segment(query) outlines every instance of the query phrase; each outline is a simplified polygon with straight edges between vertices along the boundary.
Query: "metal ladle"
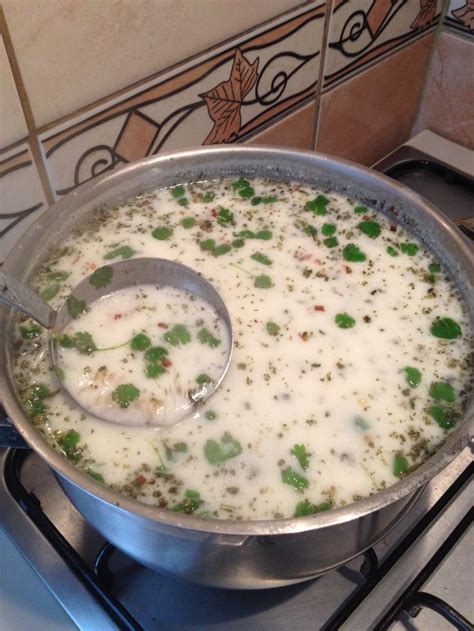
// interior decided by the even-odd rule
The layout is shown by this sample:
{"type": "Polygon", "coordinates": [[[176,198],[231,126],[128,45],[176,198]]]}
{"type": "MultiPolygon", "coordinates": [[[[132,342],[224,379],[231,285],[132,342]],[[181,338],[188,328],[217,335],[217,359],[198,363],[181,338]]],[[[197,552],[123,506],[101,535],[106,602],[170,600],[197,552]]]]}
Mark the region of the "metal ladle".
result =
{"type": "MultiPolygon", "coordinates": [[[[50,351],[53,365],[58,376],[63,372],[58,357],[57,338],[73,319],[71,312],[71,305],[80,306],[80,311],[85,311],[88,306],[100,298],[130,287],[141,285],[169,286],[183,290],[207,302],[224,323],[228,336],[229,345],[225,364],[218,379],[209,384],[202,386],[200,390],[189,397],[189,404],[183,407],[181,415],[175,419],[175,424],[183,419],[198,402],[203,402],[210,398],[221,384],[229,367],[233,346],[233,331],[229,313],[220,295],[212,284],[192,269],[180,263],[160,258],[135,258],[98,268],[107,270],[107,277],[111,279],[104,286],[96,287],[96,283],[91,282],[92,275],[83,279],[75,288],[57,311],[48,304],[34,291],[13,277],[0,271],[0,301],[22,312],[50,331],[50,351]]],[[[94,411],[94,415],[106,421],[124,424],[121,420],[94,411]]],[[[66,386],[60,377],[61,386],[81,408],[85,407],[66,386]]],[[[133,425],[143,425],[148,424],[144,420],[133,425]]]]}

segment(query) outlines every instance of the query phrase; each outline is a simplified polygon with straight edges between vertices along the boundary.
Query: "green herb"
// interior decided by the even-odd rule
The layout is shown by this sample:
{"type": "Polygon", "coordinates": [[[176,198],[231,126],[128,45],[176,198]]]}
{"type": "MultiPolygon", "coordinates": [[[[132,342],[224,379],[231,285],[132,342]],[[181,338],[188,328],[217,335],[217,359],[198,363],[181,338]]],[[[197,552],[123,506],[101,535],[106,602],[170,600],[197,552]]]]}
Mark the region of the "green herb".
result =
{"type": "Polygon", "coordinates": [[[264,240],[266,241],[271,239],[272,237],[272,232],[269,230],[261,230],[263,231],[259,231],[255,234],[255,238],[257,239],[264,240]]]}
{"type": "Polygon", "coordinates": [[[333,236],[336,231],[336,225],[327,223],[326,223],[322,225],[321,231],[323,235],[329,237],[333,236]]]}
{"type": "Polygon", "coordinates": [[[299,463],[301,467],[306,471],[309,467],[309,455],[306,451],[304,444],[295,444],[293,448],[290,451],[291,454],[295,456],[299,463]]]}
{"type": "Polygon", "coordinates": [[[24,400],[24,404],[25,410],[28,416],[34,419],[36,417],[41,416],[46,412],[47,408],[43,400],[37,397],[31,396],[33,397],[28,398],[24,400]]]}
{"type": "Polygon", "coordinates": [[[145,373],[147,378],[154,379],[160,376],[166,372],[166,370],[162,364],[158,363],[149,363],[146,367],[145,373]]]}
{"type": "Polygon", "coordinates": [[[172,229],[169,228],[165,226],[161,226],[156,228],[156,229],[152,231],[152,235],[155,239],[160,240],[165,240],[169,239],[172,235],[173,233],[172,229]]]}
{"type": "Polygon", "coordinates": [[[204,415],[207,420],[214,420],[217,418],[217,414],[212,410],[207,410],[204,415]]]}
{"type": "Polygon", "coordinates": [[[75,333],[72,339],[74,348],[81,354],[86,355],[90,355],[98,349],[90,333],[83,331],[75,333]]]}
{"type": "Polygon", "coordinates": [[[309,482],[306,478],[302,476],[292,469],[289,465],[286,469],[281,471],[281,476],[283,483],[293,486],[296,490],[301,491],[309,487],[309,482]]]}
{"type": "Polygon", "coordinates": [[[258,288],[269,288],[273,287],[273,283],[270,277],[266,275],[263,274],[256,277],[254,282],[254,286],[258,288]]]}
{"type": "Polygon", "coordinates": [[[51,396],[51,392],[49,388],[46,384],[38,383],[33,386],[32,390],[32,394],[34,398],[37,398],[41,400],[49,396],[51,396]]]}
{"type": "Polygon", "coordinates": [[[200,242],[199,245],[202,251],[213,251],[216,245],[214,239],[207,239],[200,242]]]}
{"type": "Polygon", "coordinates": [[[366,255],[361,251],[357,245],[353,244],[349,244],[343,248],[343,256],[345,260],[352,262],[362,262],[366,260],[366,255]]]}
{"type": "Polygon", "coordinates": [[[47,274],[47,280],[52,281],[62,281],[68,278],[70,274],[69,272],[63,271],[55,271],[47,274]]]}
{"type": "Polygon", "coordinates": [[[113,275],[113,269],[109,266],[103,266],[96,269],[89,279],[90,284],[97,289],[102,288],[108,285],[112,281],[113,275]]]}
{"type": "Polygon", "coordinates": [[[455,401],[456,397],[454,389],[449,383],[445,382],[433,382],[430,387],[429,393],[432,398],[437,401],[445,401],[451,403],[455,401]]]}
{"type": "Polygon", "coordinates": [[[275,336],[279,334],[281,328],[279,325],[272,321],[268,321],[266,324],[266,329],[269,334],[273,336],[275,336]]]}
{"type": "Polygon", "coordinates": [[[255,190],[251,187],[250,186],[245,188],[241,188],[238,192],[241,197],[247,199],[252,198],[255,194],[255,190]]]}
{"type": "Polygon", "coordinates": [[[395,257],[399,256],[399,252],[394,247],[390,246],[389,245],[386,249],[386,251],[390,256],[395,257]]]}
{"type": "Polygon", "coordinates": [[[259,252],[256,252],[249,257],[254,260],[256,260],[255,261],[268,266],[272,264],[272,263],[271,259],[266,256],[266,255],[259,252]]]}
{"type": "Polygon", "coordinates": [[[393,473],[396,477],[400,478],[404,477],[408,470],[408,462],[404,456],[400,454],[396,454],[394,457],[393,466],[393,473]]]}
{"type": "Polygon", "coordinates": [[[181,184],[170,189],[171,194],[173,198],[177,199],[184,196],[185,194],[185,190],[183,186],[181,184]]]}
{"type": "Polygon", "coordinates": [[[77,299],[71,294],[67,299],[66,304],[67,302],[67,309],[69,314],[71,318],[76,319],[83,313],[87,312],[87,308],[86,301],[77,299]]]}
{"type": "Polygon", "coordinates": [[[234,217],[233,213],[229,210],[223,207],[219,207],[219,210],[217,216],[217,223],[222,226],[225,226],[229,224],[234,224],[234,217]]]}
{"type": "Polygon", "coordinates": [[[41,292],[41,296],[43,300],[48,301],[55,297],[58,293],[60,289],[60,284],[56,283],[49,286],[44,290],[41,292]]]}
{"type": "Polygon", "coordinates": [[[262,198],[262,203],[265,204],[272,204],[274,203],[279,199],[275,196],[268,196],[262,198]]]}
{"type": "Polygon", "coordinates": [[[187,198],[185,197],[183,197],[179,199],[178,198],[177,202],[180,206],[184,207],[188,207],[189,206],[189,202],[187,198]]]}
{"type": "Polygon", "coordinates": [[[103,256],[104,259],[109,260],[116,258],[120,258],[123,260],[128,259],[132,257],[136,254],[136,250],[127,245],[123,245],[112,250],[107,253],[103,256]]]}
{"type": "Polygon", "coordinates": [[[446,317],[441,318],[437,317],[433,322],[430,330],[432,335],[442,339],[454,339],[462,336],[462,331],[460,325],[455,321],[450,318],[446,317]]]}
{"type": "Polygon", "coordinates": [[[196,381],[199,385],[203,385],[212,383],[212,379],[205,373],[202,373],[197,376],[196,381]]]}
{"type": "Polygon", "coordinates": [[[317,228],[311,225],[307,225],[303,230],[304,233],[309,236],[313,237],[313,238],[317,236],[318,233],[317,228]]]}
{"type": "Polygon", "coordinates": [[[446,429],[450,429],[455,425],[456,419],[455,415],[453,411],[441,406],[431,406],[428,408],[428,412],[441,428],[446,429]]]}
{"type": "Polygon", "coordinates": [[[232,187],[236,190],[248,188],[250,186],[250,182],[244,178],[240,178],[240,179],[232,183],[232,187]]]}
{"type": "Polygon", "coordinates": [[[354,319],[346,313],[341,313],[343,314],[337,314],[335,317],[335,321],[338,327],[344,329],[353,328],[356,323],[355,319],[354,319]]]}
{"type": "Polygon", "coordinates": [[[238,238],[239,239],[235,239],[232,243],[232,246],[235,248],[240,248],[244,246],[245,244],[245,243],[244,239],[238,238]]]}
{"type": "Polygon", "coordinates": [[[294,516],[299,517],[312,515],[321,512],[325,512],[331,510],[332,506],[329,501],[322,502],[317,505],[311,503],[307,500],[303,500],[305,501],[298,502],[295,509],[294,516]]]}
{"type": "Polygon", "coordinates": [[[200,497],[200,493],[194,490],[186,490],[184,495],[184,499],[178,504],[171,506],[169,510],[176,512],[181,512],[185,514],[191,514],[195,512],[203,503],[203,501],[200,497]]]}
{"type": "Polygon", "coordinates": [[[242,454],[242,448],[240,442],[232,436],[229,432],[225,432],[219,442],[213,439],[207,440],[204,449],[204,453],[207,460],[210,464],[216,465],[242,454]]]}
{"type": "Polygon", "coordinates": [[[69,430],[66,434],[60,437],[57,442],[58,445],[69,460],[76,462],[81,458],[81,451],[82,451],[79,447],[79,443],[81,438],[80,434],[74,430],[69,430]]]}
{"type": "Polygon", "coordinates": [[[151,345],[151,341],[149,337],[142,333],[140,333],[133,337],[130,342],[130,346],[133,351],[143,351],[147,349],[151,345]]]}
{"type": "Polygon", "coordinates": [[[196,221],[194,217],[185,217],[181,219],[180,223],[183,228],[188,229],[192,228],[196,225],[196,221]]]}
{"type": "Polygon", "coordinates": [[[338,241],[337,237],[333,236],[335,237],[330,237],[323,240],[323,244],[327,247],[329,248],[333,248],[339,245],[339,241],[338,241]]]}
{"type": "Polygon", "coordinates": [[[129,407],[130,403],[138,399],[141,391],[132,384],[122,384],[117,386],[112,393],[112,398],[120,407],[124,409],[129,407]]]}
{"type": "Polygon", "coordinates": [[[312,212],[316,215],[326,215],[328,212],[326,208],[327,204],[329,203],[329,199],[324,196],[320,194],[312,200],[307,202],[305,206],[305,209],[312,212]]]}
{"type": "Polygon", "coordinates": [[[57,344],[63,348],[74,348],[75,344],[74,339],[66,334],[56,338],[57,344]]]}
{"type": "Polygon", "coordinates": [[[356,226],[371,239],[375,239],[379,236],[381,232],[381,228],[379,223],[374,221],[363,221],[356,226]]]}
{"type": "Polygon", "coordinates": [[[191,336],[186,326],[184,325],[178,324],[164,334],[164,338],[170,345],[174,346],[178,346],[186,344],[191,341],[191,336]]]}
{"type": "Polygon", "coordinates": [[[211,332],[208,329],[204,328],[198,332],[197,337],[199,341],[203,344],[208,346],[211,348],[215,348],[221,344],[221,340],[213,336],[211,332]]]}
{"type": "Polygon", "coordinates": [[[251,203],[254,206],[259,205],[261,202],[262,204],[262,197],[256,196],[252,198],[251,203]]]}
{"type": "Polygon", "coordinates": [[[354,420],[354,423],[357,429],[361,431],[367,431],[370,427],[369,423],[362,417],[360,416],[356,416],[354,420]]]}
{"type": "Polygon", "coordinates": [[[357,214],[366,214],[368,211],[367,207],[361,205],[357,205],[359,206],[354,207],[354,212],[357,214]]]}
{"type": "Polygon", "coordinates": [[[29,340],[34,339],[41,335],[42,331],[42,327],[35,323],[30,324],[32,325],[26,326],[20,326],[19,328],[22,339],[29,340]]]}
{"type": "Polygon", "coordinates": [[[85,473],[92,478],[102,484],[105,484],[105,480],[102,474],[99,473],[90,468],[86,468],[88,469],[85,469],[85,473]]]}
{"type": "Polygon", "coordinates": [[[416,388],[420,384],[422,377],[421,372],[417,368],[411,367],[406,367],[402,370],[404,370],[406,383],[412,388],[416,388]]]}
{"type": "Polygon", "coordinates": [[[400,243],[400,248],[403,253],[409,256],[415,256],[419,250],[419,246],[417,244],[413,243],[402,243],[401,245],[400,243]]]}
{"type": "Polygon", "coordinates": [[[223,255],[231,251],[233,247],[229,244],[222,244],[220,245],[215,247],[212,252],[213,256],[218,257],[223,255]]]}
{"type": "Polygon", "coordinates": [[[160,361],[164,359],[168,356],[168,351],[165,347],[157,346],[156,347],[152,347],[147,350],[144,356],[146,361],[151,362],[155,362],[160,361]]]}
{"type": "Polygon", "coordinates": [[[237,236],[243,238],[248,238],[252,239],[256,238],[256,237],[255,233],[251,231],[246,229],[247,230],[243,230],[238,233],[237,236]]]}
{"type": "Polygon", "coordinates": [[[433,263],[429,265],[429,272],[434,273],[438,273],[441,271],[441,267],[440,264],[436,263],[433,263]]]}
{"type": "Polygon", "coordinates": [[[215,193],[211,191],[209,191],[204,194],[200,194],[200,198],[201,202],[205,203],[209,203],[214,200],[215,196],[215,193]]]}

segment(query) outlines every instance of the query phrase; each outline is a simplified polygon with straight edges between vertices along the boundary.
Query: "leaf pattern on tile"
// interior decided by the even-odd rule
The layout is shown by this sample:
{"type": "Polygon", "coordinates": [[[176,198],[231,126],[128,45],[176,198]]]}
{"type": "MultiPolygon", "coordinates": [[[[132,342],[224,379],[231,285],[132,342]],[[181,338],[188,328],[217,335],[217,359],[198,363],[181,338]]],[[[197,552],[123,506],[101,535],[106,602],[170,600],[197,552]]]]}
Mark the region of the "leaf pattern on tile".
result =
{"type": "Polygon", "coordinates": [[[257,80],[259,57],[251,64],[237,47],[229,79],[219,84],[211,90],[200,95],[207,105],[209,115],[215,124],[211,131],[204,141],[204,145],[230,142],[238,136],[241,126],[241,107],[246,96],[253,88],[257,80]]]}
{"type": "Polygon", "coordinates": [[[420,0],[420,9],[418,14],[415,19],[410,26],[411,29],[421,29],[427,26],[434,20],[436,13],[437,4],[437,0],[420,0]]]}
{"type": "Polygon", "coordinates": [[[474,0],[467,0],[464,5],[455,10],[452,10],[452,15],[466,27],[471,31],[474,31],[474,0]]]}

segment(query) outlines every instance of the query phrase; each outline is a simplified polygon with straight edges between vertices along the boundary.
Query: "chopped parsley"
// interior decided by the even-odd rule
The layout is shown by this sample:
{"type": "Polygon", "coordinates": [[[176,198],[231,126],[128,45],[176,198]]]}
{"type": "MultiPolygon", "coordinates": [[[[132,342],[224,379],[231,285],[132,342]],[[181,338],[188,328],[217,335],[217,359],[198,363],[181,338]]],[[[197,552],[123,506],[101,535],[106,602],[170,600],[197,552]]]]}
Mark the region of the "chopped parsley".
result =
{"type": "Polygon", "coordinates": [[[266,324],[266,329],[270,336],[277,336],[279,333],[281,328],[279,325],[272,321],[268,321],[266,324]]]}
{"type": "Polygon", "coordinates": [[[188,216],[181,219],[180,223],[183,228],[188,229],[193,228],[196,224],[196,219],[193,217],[188,216]]]}
{"type": "Polygon", "coordinates": [[[343,255],[344,259],[350,262],[362,262],[366,260],[366,255],[361,251],[357,245],[351,243],[345,246],[343,250],[343,255]]]}
{"type": "Polygon", "coordinates": [[[112,281],[113,275],[113,269],[109,266],[103,266],[96,269],[89,279],[90,284],[97,289],[105,287],[112,281]]]}
{"type": "Polygon", "coordinates": [[[337,314],[335,317],[335,321],[338,327],[344,329],[346,329],[354,327],[357,321],[346,313],[340,313],[342,314],[337,314]]]}
{"type": "Polygon", "coordinates": [[[198,332],[197,337],[201,344],[209,346],[211,348],[216,348],[221,344],[221,340],[213,336],[211,332],[208,329],[204,328],[198,332]]]}
{"type": "Polygon", "coordinates": [[[141,391],[132,384],[121,384],[115,388],[115,389],[112,393],[112,398],[119,406],[121,408],[125,409],[129,407],[130,403],[138,399],[141,391]]]}
{"type": "Polygon", "coordinates": [[[271,259],[266,256],[266,255],[259,252],[256,252],[249,257],[254,260],[256,260],[255,261],[268,266],[272,264],[272,263],[271,259]]]}
{"type": "Polygon", "coordinates": [[[429,393],[432,398],[437,401],[445,401],[451,403],[455,401],[456,395],[453,387],[449,383],[445,382],[433,382],[430,387],[429,393]]]}
{"type": "Polygon", "coordinates": [[[130,342],[130,346],[133,351],[143,351],[147,349],[147,348],[151,346],[151,341],[149,337],[142,333],[133,337],[130,342]]]}
{"type": "Polygon", "coordinates": [[[273,287],[273,283],[270,277],[266,275],[263,274],[256,277],[254,282],[254,286],[258,288],[269,288],[273,287]]]}
{"type": "Polygon", "coordinates": [[[381,233],[381,228],[379,223],[375,221],[364,221],[359,223],[357,227],[365,234],[372,239],[376,239],[381,233]]]}
{"type": "Polygon", "coordinates": [[[295,444],[293,448],[290,451],[291,454],[295,456],[299,463],[301,467],[306,471],[309,467],[309,455],[307,452],[304,444],[295,444]]]}
{"type": "Polygon", "coordinates": [[[422,377],[421,373],[417,368],[411,367],[406,367],[402,370],[405,372],[405,379],[407,384],[412,388],[416,388],[421,382],[422,377]]]}
{"type": "Polygon", "coordinates": [[[223,207],[219,207],[219,210],[217,216],[217,223],[222,226],[226,226],[230,224],[232,225],[235,224],[234,217],[233,213],[229,210],[223,207]]]}
{"type": "Polygon", "coordinates": [[[165,240],[169,239],[172,235],[173,233],[172,229],[169,228],[165,226],[159,226],[152,231],[152,235],[154,239],[161,240],[165,240]]]}
{"type": "MultiPolygon", "coordinates": [[[[165,348],[160,346],[156,346],[148,349],[145,354],[145,360],[149,362],[157,362],[167,358],[168,354],[168,350],[165,348]]],[[[144,349],[139,349],[142,350],[144,349]]]]}
{"type": "Polygon", "coordinates": [[[321,231],[324,236],[329,237],[333,236],[336,231],[336,226],[333,224],[326,223],[322,225],[321,231]]]}
{"type": "Polygon", "coordinates": [[[329,203],[329,199],[320,193],[317,197],[310,201],[305,204],[305,209],[308,211],[313,212],[314,215],[325,215],[329,212],[326,207],[329,203]]]}
{"type": "Polygon", "coordinates": [[[191,335],[189,331],[185,325],[178,324],[174,326],[168,331],[163,336],[166,342],[168,342],[172,346],[178,346],[188,344],[191,340],[191,335]]]}
{"type": "Polygon", "coordinates": [[[404,456],[400,454],[396,454],[394,458],[393,465],[393,473],[396,477],[401,478],[405,476],[408,470],[408,462],[404,456]]]}
{"type": "Polygon", "coordinates": [[[299,517],[312,515],[317,513],[324,512],[331,510],[332,506],[331,502],[327,501],[322,502],[316,505],[311,503],[306,498],[305,500],[297,503],[294,514],[294,517],[299,517]]]}
{"type": "Polygon", "coordinates": [[[390,256],[395,257],[399,256],[399,251],[392,246],[388,246],[386,249],[386,251],[390,256]]]}
{"type": "Polygon", "coordinates": [[[403,243],[401,244],[400,245],[400,250],[405,254],[412,257],[416,255],[419,250],[419,246],[415,243],[403,243]]]}
{"type": "Polygon", "coordinates": [[[240,442],[232,436],[229,432],[225,432],[219,441],[211,439],[206,442],[204,449],[204,453],[207,460],[210,464],[216,465],[226,461],[239,455],[242,453],[242,448],[240,442]]]}
{"type": "Polygon", "coordinates": [[[103,256],[104,259],[109,260],[116,258],[119,258],[123,260],[128,259],[132,257],[136,254],[136,250],[127,245],[123,245],[112,250],[107,253],[103,256]]]}
{"type": "Polygon", "coordinates": [[[30,324],[32,325],[26,326],[19,326],[20,333],[22,338],[26,340],[31,340],[36,338],[41,335],[42,331],[42,327],[35,323],[30,324]]]}
{"type": "Polygon", "coordinates": [[[309,486],[309,480],[299,474],[293,470],[291,466],[288,466],[287,468],[281,471],[281,478],[283,483],[293,486],[296,490],[301,492],[309,486]]]}
{"type": "Polygon", "coordinates": [[[437,317],[434,321],[431,326],[430,330],[432,335],[439,338],[451,340],[462,336],[462,331],[460,326],[457,322],[450,318],[446,317],[441,318],[437,317]]]}
{"type": "Polygon", "coordinates": [[[87,307],[86,301],[77,299],[71,294],[66,301],[67,306],[67,310],[71,318],[76,319],[88,310],[87,307]]]}

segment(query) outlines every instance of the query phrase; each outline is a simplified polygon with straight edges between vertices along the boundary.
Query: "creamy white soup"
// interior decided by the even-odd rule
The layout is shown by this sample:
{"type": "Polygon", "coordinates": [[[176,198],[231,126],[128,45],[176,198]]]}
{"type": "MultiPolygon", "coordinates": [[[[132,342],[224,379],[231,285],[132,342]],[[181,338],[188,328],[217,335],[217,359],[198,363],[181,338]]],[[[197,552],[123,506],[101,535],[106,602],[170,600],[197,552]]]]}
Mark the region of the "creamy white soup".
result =
{"type": "MultiPolygon", "coordinates": [[[[304,185],[243,179],[187,184],[138,196],[121,207],[99,210],[50,255],[31,282],[54,307],[59,307],[82,278],[114,262],[133,257],[161,257],[184,263],[206,277],[220,293],[231,315],[235,338],[231,366],[220,389],[177,425],[166,427],[127,427],[100,420],[72,405],[60,389],[49,358],[46,332],[29,320],[19,321],[12,355],[18,393],[31,420],[57,450],[93,479],[133,498],[178,512],[225,519],[264,519],[306,515],[348,504],[388,487],[425,461],[436,450],[462,415],[471,388],[470,325],[466,309],[454,284],[423,244],[396,223],[396,208],[385,215],[350,198],[304,185]]],[[[127,342],[143,328],[153,347],[163,347],[170,358],[177,348],[162,334],[183,322],[171,313],[158,319],[167,329],[156,328],[152,335],[145,324],[123,330],[102,344],[127,342]]],[[[94,377],[102,364],[113,373],[118,367],[102,352],[93,350],[87,357],[94,377]]],[[[140,391],[157,387],[165,375],[151,374],[123,382],[140,391]]],[[[72,300],[70,314],[77,317],[77,331],[98,337],[94,326],[72,300]]],[[[201,371],[201,357],[188,375],[195,380],[201,371]]],[[[134,405],[135,390],[127,391],[124,401],[134,405]]],[[[146,349],[137,352],[138,362],[145,362],[146,349]]],[[[130,303],[126,299],[117,306],[121,313],[130,303]]],[[[206,325],[212,337],[223,336],[206,325]]],[[[208,352],[206,343],[197,349],[208,352]]]]}
{"type": "Polygon", "coordinates": [[[61,381],[72,396],[83,408],[102,419],[131,426],[151,425],[170,426],[191,412],[198,402],[206,396],[211,386],[219,381],[227,363],[230,342],[226,327],[210,304],[195,295],[180,289],[168,286],[139,285],[113,292],[88,305],[87,311],[74,319],[56,339],[61,381]]]}

